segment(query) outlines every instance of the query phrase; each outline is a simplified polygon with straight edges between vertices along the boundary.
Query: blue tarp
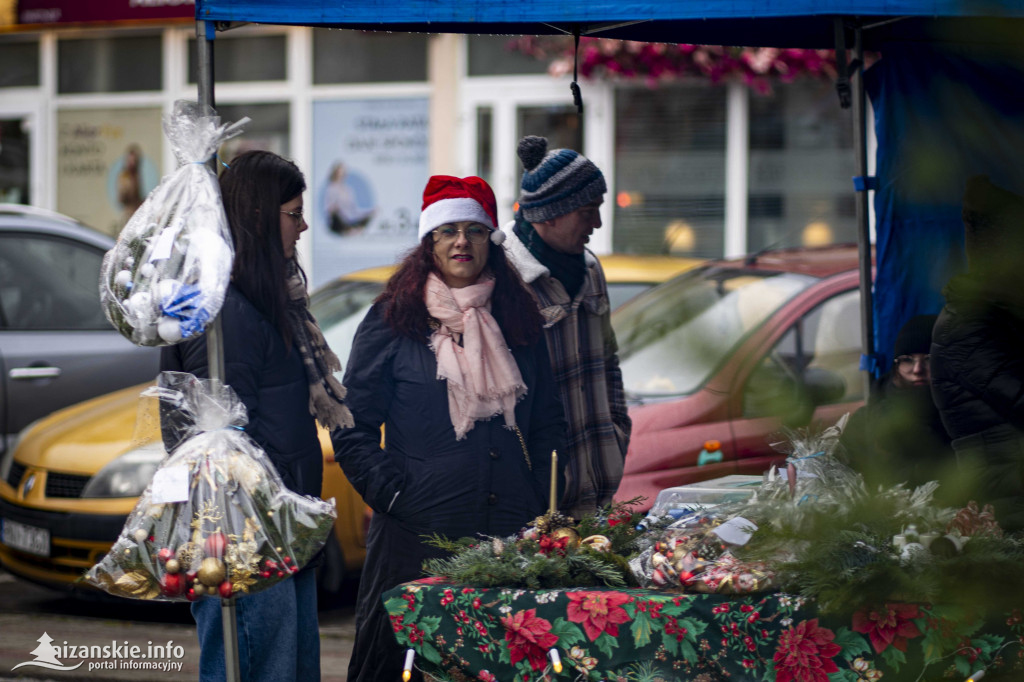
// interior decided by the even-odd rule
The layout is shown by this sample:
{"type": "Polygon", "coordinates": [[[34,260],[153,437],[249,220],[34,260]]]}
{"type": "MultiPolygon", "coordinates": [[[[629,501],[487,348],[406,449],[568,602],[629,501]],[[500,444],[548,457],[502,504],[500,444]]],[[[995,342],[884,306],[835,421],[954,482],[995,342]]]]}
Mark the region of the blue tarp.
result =
{"type": "Polygon", "coordinates": [[[339,0],[196,0],[196,19],[210,21],[245,22],[439,33],[545,34],[570,32],[575,24],[586,34],[635,40],[720,45],[828,48],[835,46],[833,16],[853,17],[869,27],[865,32],[865,48],[871,48],[891,39],[930,41],[939,36],[949,37],[949,18],[956,18],[956,29],[967,40],[984,39],[991,31],[981,17],[1024,18],[1024,0],[644,0],[366,0],[346,3],[339,0]]]}
{"type": "Polygon", "coordinates": [[[988,175],[995,184],[1024,195],[1024,62],[1017,55],[960,48],[938,48],[918,46],[890,46],[866,75],[866,88],[874,107],[877,142],[876,173],[879,184],[874,196],[876,223],[876,273],[874,291],[875,347],[888,363],[898,328],[914,314],[937,313],[944,303],[941,290],[950,277],[965,267],[961,207],[966,178],[975,174],[988,175]]]}

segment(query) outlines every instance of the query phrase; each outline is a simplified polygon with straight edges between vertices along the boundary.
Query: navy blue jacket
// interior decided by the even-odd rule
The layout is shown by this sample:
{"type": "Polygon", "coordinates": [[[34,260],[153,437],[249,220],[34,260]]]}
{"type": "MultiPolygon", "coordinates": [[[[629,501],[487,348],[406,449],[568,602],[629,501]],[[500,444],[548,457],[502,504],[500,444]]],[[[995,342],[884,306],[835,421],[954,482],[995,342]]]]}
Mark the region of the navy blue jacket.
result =
{"type": "MultiPolygon", "coordinates": [[[[288,488],[297,493],[320,497],[323,471],[322,452],[314,419],[309,412],[309,391],[308,380],[299,351],[294,345],[288,350],[280,333],[260,311],[233,286],[229,286],[221,312],[224,353],[224,382],[236,392],[246,407],[249,421],[245,430],[267,454],[288,488]]],[[[186,372],[201,378],[208,378],[207,343],[205,334],[162,349],[160,370],[186,372]]]]}
{"type": "Polygon", "coordinates": [[[427,336],[416,340],[395,334],[383,317],[379,305],[373,306],[357,331],[346,370],[347,403],[353,412],[355,428],[332,432],[335,455],[355,489],[376,512],[385,513],[412,531],[441,533],[453,538],[477,534],[504,535],[513,533],[546,509],[549,497],[551,451],[563,448],[566,425],[551,373],[544,341],[511,350],[529,391],[516,407],[516,422],[526,443],[498,417],[476,422],[463,440],[456,440],[448,408],[447,382],[437,379],[437,364],[427,336]],[[385,424],[386,448],[382,450],[380,425],[385,424]]]}

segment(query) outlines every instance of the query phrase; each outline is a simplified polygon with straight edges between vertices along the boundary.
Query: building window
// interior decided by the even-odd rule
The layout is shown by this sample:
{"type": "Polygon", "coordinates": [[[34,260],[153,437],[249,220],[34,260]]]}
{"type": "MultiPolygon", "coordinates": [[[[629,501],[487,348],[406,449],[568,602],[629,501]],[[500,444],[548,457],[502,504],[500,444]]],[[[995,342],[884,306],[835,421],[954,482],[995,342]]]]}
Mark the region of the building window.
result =
{"type": "Polygon", "coordinates": [[[32,87],[40,85],[39,46],[38,41],[34,40],[10,39],[6,37],[0,39],[0,63],[3,67],[0,71],[0,88],[13,87],[32,87]]]}
{"type": "Polygon", "coordinates": [[[468,37],[468,76],[490,76],[546,74],[548,65],[547,61],[538,59],[514,50],[511,46],[513,40],[511,36],[472,35],[468,37]]]}
{"type": "Polygon", "coordinates": [[[812,246],[857,241],[854,193],[851,180],[854,173],[851,111],[840,108],[833,88],[830,83],[804,79],[786,84],[775,84],[773,93],[765,96],[751,94],[750,102],[747,245],[751,252],[771,247],[812,246]]]}
{"type": "Polygon", "coordinates": [[[429,36],[425,34],[316,29],[313,33],[313,84],[379,83],[384,82],[423,82],[427,80],[427,48],[429,36]]]}
{"type": "Polygon", "coordinates": [[[159,35],[135,35],[133,36],[81,39],[63,39],[58,41],[58,93],[65,94],[108,92],[157,91],[162,90],[162,43],[159,35]]]}
{"type": "Polygon", "coordinates": [[[615,94],[616,128],[615,132],[614,217],[613,250],[619,252],[668,254],[701,257],[720,257],[724,250],[726,107],[726,88],[698,85],[654,89],[618,88],[615,94]]]}
{"type": "Polygon", "coordinates": [[[226,142],[219,152],[220,160],[229,164],[234,157],[243,152],[254,150],[265,150],[290,158],[290,122],[289,105],[285,103],[262,103],[258,104],[239,104],[217,105],[217,113],[223,122],[235,122],[247,116],[252,119],[243,126],[243,134],[226,142]]]}
{"type": "MultiPolygon", "coordinates": [[[[286,62],[286,36],[281,34],[275,35],[252,35],[217,39],[214,44],[214,59],[215,81],[221,83],[263,81],[278,81],[287,79],[286,62]]],[[[196,83],[197,70],[196,61],[197,51],[195,38],[189,38],[188,63],[189,83],[196,83]]]]}

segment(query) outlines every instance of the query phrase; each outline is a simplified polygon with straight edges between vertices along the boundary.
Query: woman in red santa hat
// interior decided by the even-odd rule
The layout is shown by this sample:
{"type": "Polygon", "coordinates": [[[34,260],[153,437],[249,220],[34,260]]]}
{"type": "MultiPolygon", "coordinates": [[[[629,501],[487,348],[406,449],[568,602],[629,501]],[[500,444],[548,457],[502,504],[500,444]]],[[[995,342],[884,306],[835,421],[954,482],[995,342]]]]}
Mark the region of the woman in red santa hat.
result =
{"type": "Polygon", "coordinates": [[[331,433],[336,457],[353,486],[374,510],[367,543],[368,553],[360,584],[356,616],[357,632],[348,674],[349,681],[401,680],[403,655],[380,597],[385,590],[422,576],[421,562],[444,553],[422,543],[422,536],[437,533],[453,539],[478,534],[501,537],[515,533],[545,511],[549,497],[550,452],[562,448],[566,425],[551,375],[540,315],[532,298],[504,256],[493,191],[482,178],[434,176],[427,183],[419,226],[420,243],[405,258],[357,330],[344,379],[356,426],[331,433]],[[386,443],[381,446],[380,425],[385,424],[386,443]]]}

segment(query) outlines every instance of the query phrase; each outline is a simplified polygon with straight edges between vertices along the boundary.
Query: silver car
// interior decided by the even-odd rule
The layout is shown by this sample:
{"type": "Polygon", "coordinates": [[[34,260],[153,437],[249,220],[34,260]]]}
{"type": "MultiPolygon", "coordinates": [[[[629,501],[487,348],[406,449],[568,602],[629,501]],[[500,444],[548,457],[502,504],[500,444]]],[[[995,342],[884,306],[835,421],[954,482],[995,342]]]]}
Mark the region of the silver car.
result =
{"type": "Polygon", "coordinates": [[[0,454],[13,445],[16,434],[30,423],[58,409],[95,396],[152,379],[158,373],[159,349],[135,346],[111,327],[101,310],[98,288],[99,275],[103,254],[115,243],[111,238],[61,214],[21,205],[0,204],[0,454]]]}

